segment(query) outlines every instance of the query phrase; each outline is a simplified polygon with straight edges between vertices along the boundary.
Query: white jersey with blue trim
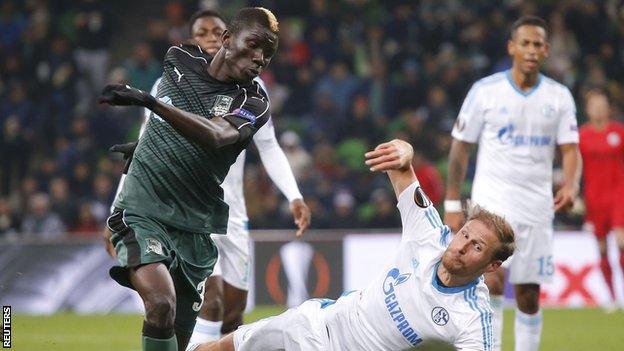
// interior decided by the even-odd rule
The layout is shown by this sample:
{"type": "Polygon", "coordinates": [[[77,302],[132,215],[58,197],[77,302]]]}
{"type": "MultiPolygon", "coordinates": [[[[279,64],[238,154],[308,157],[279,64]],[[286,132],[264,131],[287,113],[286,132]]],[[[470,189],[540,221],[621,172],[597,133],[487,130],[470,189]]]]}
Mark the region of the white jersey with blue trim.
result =
{"type": "Polygon", "coordinates": [[[454,138],[463,141],[478,144],[477,166],[472,189],[472,201],[514,222],[532,225],[543,225],[551,222],[554,216],[552,188],[553,159],[557,145],[575,143],[579,141],[575,104],[569,89],[546,76],[540,75],[536,84],[532,89],[521,92],[511,78],[511,71],[505,71],[483,78],[475,83],[465,99],[452,132],[454,138]]]}
{"type": "Polygon", "coordinates": [[[453,344],[458,350],[490,350],[492,342],[491,313],[487,289],[481,277],[464,286],[451,288],[442,286],[436,274],[443,253],[451,238],[449,228],[443,225],[438,213],[433,206],[421,207],[414,200],[419,185],[416,181],[400,194],[397,205],[401,214],[403,229],[401,244],[392,261],[388,263],[382,274],[376,277],[364,290],[347,294],[326,307],[326,322],[331,350],[402,350],[432,339],[443,340],[453,344]]]}

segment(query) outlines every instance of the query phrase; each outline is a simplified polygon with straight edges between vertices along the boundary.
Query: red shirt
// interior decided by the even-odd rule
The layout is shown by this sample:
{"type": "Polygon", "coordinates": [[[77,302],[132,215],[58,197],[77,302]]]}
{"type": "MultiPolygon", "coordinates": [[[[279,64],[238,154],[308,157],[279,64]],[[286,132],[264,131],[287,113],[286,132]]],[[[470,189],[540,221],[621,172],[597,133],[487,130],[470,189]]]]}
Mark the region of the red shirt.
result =
{"type": "Polygon", "coordinates": [[[434,205],[438,205],[442,202],[444,195],[444,186],[442,178],[435,166],[428,162],[423,160],[424,161],[413,170],[416,175],[422,188],[434,205]]]}
{"type": "Polygon", "coordinates": [[[584,196],[588,209],[611,207],[618,199],[622,201],[624,194],[624,124],[612,121],[602,130],[597,130],[588,123],[584,124],[580,130],[580,149],[583,160],[584,196]]]}

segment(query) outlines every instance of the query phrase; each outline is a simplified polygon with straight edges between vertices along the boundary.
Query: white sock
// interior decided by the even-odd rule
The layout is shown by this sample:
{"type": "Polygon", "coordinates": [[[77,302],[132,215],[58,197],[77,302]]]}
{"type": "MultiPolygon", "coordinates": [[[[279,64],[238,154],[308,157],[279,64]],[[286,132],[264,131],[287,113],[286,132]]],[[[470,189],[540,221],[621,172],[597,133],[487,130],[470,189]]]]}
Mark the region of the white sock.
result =
{"type": "Polygon", "coordinates": [[[189,345],[195,344],[199,344],[204,342],[213,341],[219,340],[221,336],[221,329],[223,322],[221,321],[216,322],[203,319],[198,317],[191,337],[189,341],[189,345]]]}
{"type": "Polygon", "coordinates": [[[493,311],[492,319],[493,339],[493,351],[500,351],[502,347],[503,323],[503,315],[504,295],[490,295],[490,301],[491,307],[493,311]]]}
{"type": "Polygon", "coordinates": [[[516,308],[515,319],[515,351],[537,351],[539,348],[542,326],[543,322],[541,309],[535,314],[526,314],[517,309],[516,308]]]}

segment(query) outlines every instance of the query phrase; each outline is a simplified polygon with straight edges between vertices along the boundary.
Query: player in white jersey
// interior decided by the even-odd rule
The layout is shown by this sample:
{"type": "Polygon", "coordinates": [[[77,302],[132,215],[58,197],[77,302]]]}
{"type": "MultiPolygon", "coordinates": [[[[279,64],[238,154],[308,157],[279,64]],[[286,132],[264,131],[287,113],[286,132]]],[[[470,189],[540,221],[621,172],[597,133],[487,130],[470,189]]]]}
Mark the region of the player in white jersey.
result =
{"type": "MultiPolygon", "coordinates": [[[[204,299],[194,331],[189,343],[189,348],[198,343],[210,340],[217,340],[222,334],[232,331],[241,325],[249,288],[250,263],[248,219],[243,191],[243,174],[246,152],[242,151],[221,185],[224,191],[224,200],[229,206],[229,211],[227,235],[211,235],[219,251],[219,256],[211,277],[206,280],[204,299]]],[[[262,162],[270,177],[289,201],[294,220],[298,228],[296,236],[300,237],[310,224],[310,212],[302,197],[287,159],[276,138],[272,120],[271,119],[254,135],[253,140],[257,147],[262,162]]],[[[195,13],[189,21],[191,37],[209,54],[213,55],[221,48],[221,36],[226,28],[225,21],[217,12],[206,10],[195,13]]],[[[114,146],[111,150],[125,153],[125,156],[131,158],[135,143],[114,146]]],[[[105,237],[108,251],[113,255],[115,251],[109,241],[110,235],[105,228],[105,237]]],[[[150,109],[145,109],[144,120],[140,130],[140,136],[151,113],[150,109]]],[[[155,97],[161,77],[154,84],[150,92],[155,97]]],[[[117,192],[121,189],[125,177],[125,173],[120,180],[117,192]]],[[[257,82],[267,91],[262,80],[256,77],[257,82]]]]}
{"type": "MultiPolygon", "coordinates": [[[[537,17],[526,16],[514,23],[507,49],[514,62],[511,69],[482,79],[475,83],[465,99],[452,132],[453,140],[449,157],[449,167],[445,207],[445,222],[454,231],[461,227],[464,219],[460,202],[461,186],[465,177],[471,145],[478,142],[477,166],[472,189],[472,201],[506,218],[514,226],[518,248],[514,256],[509,260],[510,280],[515,286],[517,306],[515,325],[515,350],[538,350],[542,321],[539,306],[540,285],[551,280],[554,272],[552,223],[555,211],[568,210],[577,195],[580,175],[580,158],[575,104],[570,92],[566,87],[539,73],[540,64],[548,55],[545,21],[537,17]],[[561,151],[565,181],[554,197],[552,193],[553,161],[557,146],[561,151]]],[[[501,349],[504,271],[500,268],[497,273],[485,275],[492,297],[492,306],[494,311],[495,349],[501,349]]]]}
{"type": "Polygon", "coordinates": [[[196,351],[307,350],[403,350],[430,340],[441,340],[451,343],[460,350],[491,350],[491,314],[487,290],[482,277],[482,273],[494,271],[514,251],[514,235],[510,225],[502,218],[479,208],[458,234],[451,238],[450,229],[443,224],[437,212],[420,187],[412,167],[413,149],[407,142],[397,140],[381,144],[366,154],[367,164],[374,171],[387,171],[396,195],[403,226],[401,243],[392,259],[364,290],[346,293],[337,300],[313,299],[278,316],[272,317],[244,326],[217,342],[203,344],[196,351]]]}

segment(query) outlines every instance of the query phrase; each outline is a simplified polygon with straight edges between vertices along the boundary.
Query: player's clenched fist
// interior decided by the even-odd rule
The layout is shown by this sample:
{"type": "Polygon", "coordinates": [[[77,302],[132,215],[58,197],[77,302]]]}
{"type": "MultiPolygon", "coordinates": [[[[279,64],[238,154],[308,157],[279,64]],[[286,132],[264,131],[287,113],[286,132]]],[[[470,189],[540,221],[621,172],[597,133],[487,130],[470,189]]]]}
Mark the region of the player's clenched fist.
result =
{"type": "Polygon", "coordinates": [[[112,105],[121,105],[119,106],[136,105],[151,108],[156,103],[156,99],[146,92],[132,87],[128,85],[118,84],[108,84],[103,90],[98,100],[99,103],[106,103],[112,105]]]}
{"type": "Polygon", "coordinates": [[[398,170],[405,169],[410,166],[413,158],[413,147],[408,143],[398,139],[391,140],[393,141],[380,144],[372,151],[365,153],[366,160],[365,162],[367,166],[369,166],[371,171],[379,171],[398,170]]]}

